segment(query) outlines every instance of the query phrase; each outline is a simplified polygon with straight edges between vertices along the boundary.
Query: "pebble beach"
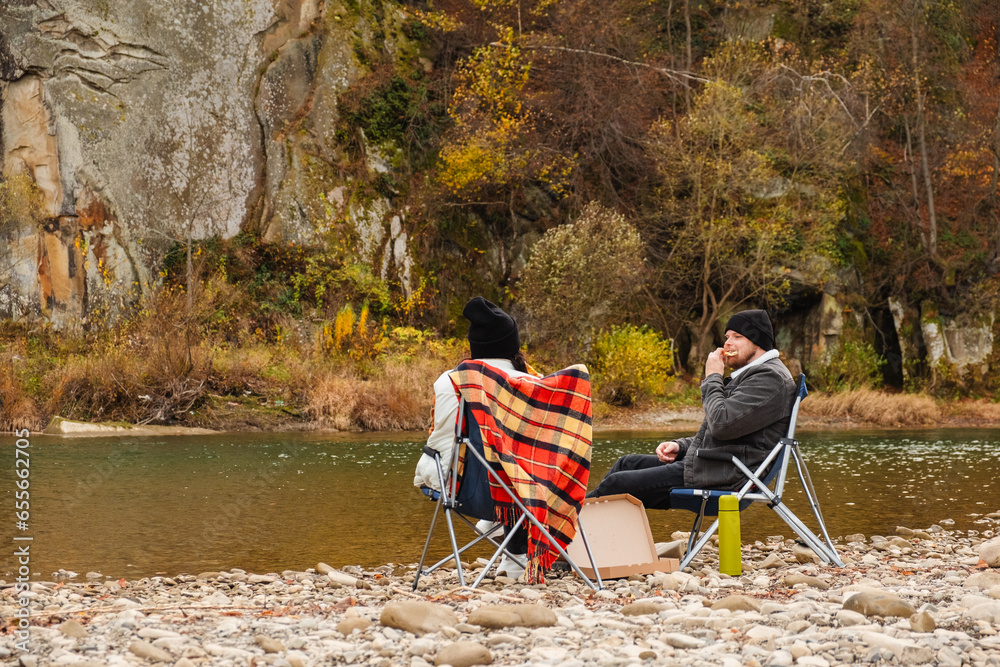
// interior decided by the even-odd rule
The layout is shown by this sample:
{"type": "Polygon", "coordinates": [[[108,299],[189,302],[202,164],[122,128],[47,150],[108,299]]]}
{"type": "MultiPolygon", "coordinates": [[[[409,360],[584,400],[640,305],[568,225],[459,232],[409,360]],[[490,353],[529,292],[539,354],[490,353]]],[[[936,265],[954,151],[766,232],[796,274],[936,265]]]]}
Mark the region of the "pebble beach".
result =
{"type": "MultiPolygon", "coordinates": [[[[455,570],[442,570],[421,579],[418,591],[411,590],[416,566],[391,564],[375,568],[317,566],[305,571],[254,573],[238,570],[159,576],[128,581],[62,572],[30,584],[28,650],[18,643],[16,614],[23,604],[12,582],[0,582],[0,613],[4,620],[0,661],[31,667],[46,665],[272,665],[279,667],[340,664],[390,666],[542,665],[619,667],[627,665],[816,666],[889,664],[1000,667],[1000,511],[977,519],[978,530],[954,531],[948,521],[921,528],[898,527],[893,535],[849,535],[835,540],[845,568],[819,564],[809,550],[782,536],[742,546],[743,575],[719,574],[717,551],[710,544],[686,570],[606,581],[606,589],[594,592],[572,573],[551,572],[545,584],[531,585],[505,578],[487,578],[476,591],[460,587],[455,570]]],[[[657,545],[665,552],[679,545],[657,545]]]]}

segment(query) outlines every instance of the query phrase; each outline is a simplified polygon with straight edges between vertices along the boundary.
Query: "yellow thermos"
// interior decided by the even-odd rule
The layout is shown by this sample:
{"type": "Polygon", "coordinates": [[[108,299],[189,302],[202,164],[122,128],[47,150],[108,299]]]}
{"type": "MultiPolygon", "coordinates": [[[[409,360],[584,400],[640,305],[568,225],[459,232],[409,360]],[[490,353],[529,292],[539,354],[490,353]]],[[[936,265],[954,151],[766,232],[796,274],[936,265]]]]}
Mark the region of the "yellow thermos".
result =
{"type": "Polygon", "coordinates": [[[736,495],[726,495],[719,498],[719,572],[725,574],[737,577],[742,574],[739,504],[736,495]]]}

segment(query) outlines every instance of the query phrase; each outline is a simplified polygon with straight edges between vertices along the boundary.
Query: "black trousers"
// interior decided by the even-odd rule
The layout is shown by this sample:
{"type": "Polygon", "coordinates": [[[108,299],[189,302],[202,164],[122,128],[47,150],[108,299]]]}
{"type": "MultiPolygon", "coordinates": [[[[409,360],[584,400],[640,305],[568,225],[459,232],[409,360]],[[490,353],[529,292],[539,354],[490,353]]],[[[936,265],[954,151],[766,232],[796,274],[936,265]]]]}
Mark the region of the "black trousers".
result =
{"type": "Polygon", "coordinates": [[[675,488],[684,486],[684,463],[683,459],[668,463],[662,463],[656,455],[632,454],[619,458],[605,476],[597,487],[588,493],[587,497],[598,497],[617,494],[628,493],[640,500],[646,508],[657,509],[670,509],[670,491],[675,488]]]}

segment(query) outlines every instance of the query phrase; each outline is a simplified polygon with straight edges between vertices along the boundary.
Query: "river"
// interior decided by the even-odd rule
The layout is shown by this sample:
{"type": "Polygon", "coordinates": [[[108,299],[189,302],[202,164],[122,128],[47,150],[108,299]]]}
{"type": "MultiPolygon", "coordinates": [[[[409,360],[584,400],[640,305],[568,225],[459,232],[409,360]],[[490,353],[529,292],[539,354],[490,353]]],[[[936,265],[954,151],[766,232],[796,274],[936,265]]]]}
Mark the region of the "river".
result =
{"type": "MultiPolygon", "coordinates": [[[[335,566],[417,562],[434,507],[412,487],[413,469],[422,444],[421,434],[231,434],[203,436],[76,438],[33,436],[30,440],[30,516],[26,527],[17,525],[14,508],[16,487],[14,437],[0,437],[0,494],[2,501],[0,577],[12,582],[16,568],[13,544],[30,544],[32,579],[49,579],[58,569],[132,579],[159,574],[196,573],[234,568],[257,572],[306,569],[321,561],[335,566]]],[[[832,537],[855,533],[891,535],[897,525],[921,528],[937,523],[964,530],[978,530],[981,515],[1000,510],[1000,496],[994,483],[1000,476],[1000,429],[908,431],[799,431],[801,445],[832,537]]],[[[652,450],[661,438],[644,433],[598,433],[594,443],[591,488],[621,453],[652,450]]],[[[790,538],[793,534],[767,507],[755,507],[742,514],[744,541],[780,534],[790,538]]],[[[649,518],[655,541],[667,541],[673,531],[690,529],[693,515],[682,511],[650,511],[649,518]]],[[[792,473],[788,501],[801,518],[814,525],[792,473]]],[[[445,551],[444,533],[439,531],[434,554],[445,551]]]]}

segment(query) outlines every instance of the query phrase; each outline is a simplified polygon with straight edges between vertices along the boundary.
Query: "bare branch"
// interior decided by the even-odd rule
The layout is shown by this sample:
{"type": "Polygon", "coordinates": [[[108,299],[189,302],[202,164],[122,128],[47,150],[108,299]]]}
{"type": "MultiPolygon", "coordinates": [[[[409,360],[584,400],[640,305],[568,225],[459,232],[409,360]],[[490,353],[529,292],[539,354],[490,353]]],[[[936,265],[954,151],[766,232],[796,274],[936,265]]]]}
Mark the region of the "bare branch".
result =
{"type": "MultiPolygon", "coordinates": [[[[698,76],[690,72],[669,69],[655,66],[642,62],[630,60],[605,53],[575,48],[545,45],[524,45],[520,48],[539,50],[559,51],[597,57],[611,60],[631,66],[645,68],[662,74],[676,83],[688,87],[690,81],[708,84],[709,80],[698,76]]],[[[500,42],[492,42],[490,46],[501,48],[511,48],[511,45],[500,42]]]]}

